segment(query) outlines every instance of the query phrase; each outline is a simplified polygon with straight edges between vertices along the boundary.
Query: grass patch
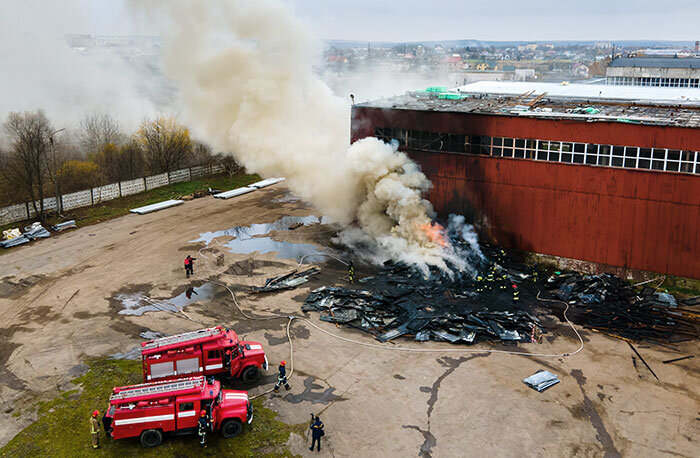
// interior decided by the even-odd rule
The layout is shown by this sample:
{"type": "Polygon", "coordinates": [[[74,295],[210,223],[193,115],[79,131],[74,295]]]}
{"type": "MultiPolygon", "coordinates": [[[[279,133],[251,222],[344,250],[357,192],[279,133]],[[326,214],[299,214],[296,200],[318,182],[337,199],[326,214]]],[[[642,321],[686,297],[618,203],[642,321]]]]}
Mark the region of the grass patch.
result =
{"type": "MultiPolygon", "coordinates": [[[[131,209],[191,194],[196,191],[205,190],[209,188],[225,190],[233,189],[251,184],[261,179],[258,175],[240,173],[232,176],[222,175],[207,177],[187,182],[172,184],[133,195],[112,200],[97,205],[64,211],[64,218],[59,218],[54,215],[47,218],[47,224],[52,225],[62,221],[75,219],[79,227],[91,225],[128,214],[131,209]]],[[[22,228],[29,225],[34,219],[0,226],[0,231],[16,227],[22,228]]]]}
{"type": "Polygon", "coordinates": [[[290,433],[303,434],[305,425],[288,425],[276,419],[277,413],[263,407],[260,399],[254,401],[254,418],[251,425],[245,425],[243,434],[235,438],[225,440],[218,432],[209,436],[207,449],[200,449],[197,435],[164,438],[163,444],[153,449],[142,448],[139,438],[113,440],[100,433],[100,449],[92,450],[89,428],[90,413],[96,408],[103,414],[113,387],[142,382],[140,361],[115,360],[103,358],[89,361],[89,371],[73,381],[80,389],[64,392],[53,400],[39,404],[39,419],[23,430],[0,450],[0,457],[132,457],[176,457],[180,458],[200,456],[271,457],[292,457],[291,453],[284,448],[290,433]]]}
{"type": "Polygon", "coordinates": [[[685,278],[681,277],[667,276],[663,283],[660,285],[659,290],[668,292],[682,298],[694,297],[700,295],[700,280],[685,278]]]}

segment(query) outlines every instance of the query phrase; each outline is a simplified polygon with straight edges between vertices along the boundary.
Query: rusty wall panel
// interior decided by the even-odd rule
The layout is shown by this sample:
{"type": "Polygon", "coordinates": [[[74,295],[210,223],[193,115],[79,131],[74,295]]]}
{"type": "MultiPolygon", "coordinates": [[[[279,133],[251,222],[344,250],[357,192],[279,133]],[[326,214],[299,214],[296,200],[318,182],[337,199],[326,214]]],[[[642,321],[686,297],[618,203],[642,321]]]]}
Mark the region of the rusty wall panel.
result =
{"type": "Polygon", "coordinates": [[[592,167],[572,167],[564,164],[408,151],[409,155],[426,170],[434,170],[428,176],[434,185],[428,196],[439,214],[464,213],[468,221],[486,224],[480,229],[483,235],[504,246],[605,264],[691,277],[700,279],[700,267],[696,261],[700,242],[697,228],[700,221],[700,206],[677,201],[681,193],[700,193],[700,176],[692,182],[689,177],[673,174],[657,174],[657,180],[622,169],[605,170],[592,167]],[[674,178],[683,178],[681,186],[675,186],[674,178]],[[453,170],[464,171],[462,176],[448,172],[453,170]]]}
{"type": "MultiPolygon", "coordinates": [[[[467,221],[476,223],[482,235],[506,247],[618,266],[695,278],[700,278],[700,176],[481,156],[433,153],[407,150],[408,155],[416,160],[434,185],[427,195],[439,214],[457,213],[465,215],[467,221]]],[[[688,129],[604,123],[558,123],[548,127],[545,120],[529,120],[500,117],[484,120],[475,115],[456,117],[449,113],[418,114],[404,110],[378,110],[353,107],[353,138],[373,135],[375,125],[439,131],[439,126],[463,133],[468,128],[472,134],[546,139],[549,131],[551,139],[700,150],[700,128],[689,134],[688,129]],[[533,129],[526,136],[523,125],[533,129]],[[488,130],[479,133],[474,126],[488,130]]]]}
{"type": "Polygon", "coordinates": [[[693,150],[700,151],[700,129],[646,125],[614,122],[588,122],[546,119],[537,119],[519,116],[476,114],[466,113],[421,111],[402,109],[389,109],[355,106],[352,110],[352,141],[374,135],[374,127],[392,127],[437,132],[521,138],[533,138],[629,146],[656,147],[693,150]]]}

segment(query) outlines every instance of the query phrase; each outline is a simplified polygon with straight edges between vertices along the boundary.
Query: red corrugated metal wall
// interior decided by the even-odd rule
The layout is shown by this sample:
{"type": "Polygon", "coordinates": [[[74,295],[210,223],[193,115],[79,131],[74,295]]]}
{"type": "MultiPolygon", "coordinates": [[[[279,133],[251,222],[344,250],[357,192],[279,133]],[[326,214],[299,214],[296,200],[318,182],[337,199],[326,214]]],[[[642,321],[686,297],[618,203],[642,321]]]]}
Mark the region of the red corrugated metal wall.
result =
{"type": "MultiPolygon", "coordinates": [[[[456,213],[466,215],[469,220],[480,222],[485,235],[503,246],[634,269],[652,271],[700,279],[700,176],[674,173],[619,169],[482,156],[407,151],[420,165],[434,186],[428,197],[440,214],[456,213]]],[[[542,120],[489,116],[457,115],[396,110],[391,111],[356,107],[353,111],[353,139],[372,135],[375,127],[397,127],[438,132],[451,132],[483,135],[700,150],[700,129],[687,129],[607,123],[565,123],[542,120]],[[524,121],[534,122],[529,131],[524,121]]]]}

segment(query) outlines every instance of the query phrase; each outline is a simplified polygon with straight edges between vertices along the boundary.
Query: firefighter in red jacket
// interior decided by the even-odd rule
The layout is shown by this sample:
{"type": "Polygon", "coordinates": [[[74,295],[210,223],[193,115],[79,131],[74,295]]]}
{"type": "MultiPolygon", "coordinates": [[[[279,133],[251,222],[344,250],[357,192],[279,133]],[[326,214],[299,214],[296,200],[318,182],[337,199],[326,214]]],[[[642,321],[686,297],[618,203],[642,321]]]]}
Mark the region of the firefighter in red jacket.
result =
{"type": "Polygon", "coordinates": [[[188,254],[184,261],[184,265],[186,273],[186,276],[189,278],[190,275],[193,275],[193,261],[197,259],[195,258],[194,258],[189,255],[188,254]]]}
{"type": "Polygon", "coordinates": [[[99,410],[94,410],[90,419],[90,428],[92,444],[93,449],[99,448],[99,437],[100,425],[98,420],[99,410]]]}

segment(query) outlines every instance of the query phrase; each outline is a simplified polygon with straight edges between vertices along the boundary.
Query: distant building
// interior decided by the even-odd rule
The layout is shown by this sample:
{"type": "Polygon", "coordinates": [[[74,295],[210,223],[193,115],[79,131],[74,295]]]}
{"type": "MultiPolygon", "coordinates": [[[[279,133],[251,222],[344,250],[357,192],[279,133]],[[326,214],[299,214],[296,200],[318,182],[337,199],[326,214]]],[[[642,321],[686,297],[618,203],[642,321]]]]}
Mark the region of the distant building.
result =
{"type": "Polygon", "coordinates": [[[515,80],[518,81],[525,81],[529,78],[534,78],[535,76],[535,70],[533,69],[526,69],[518,68],[520,69],[515,69],[515,80]]]}
{"type": "Polygon", "coordinates": [[[461,56],[458,54],[453,54],[450,56],[446,56],[441,60],[440,65],[440,70],[447,71],[454,71],[459,70],[463,68],[463,62],[461,56]]]}
{"type": "Polygon", "coordinates": [[[531,43],[523,45],[518,45],[518,51],[524,52],[525,51],[535,51],[537,48],[537,44],[535,43],[531,43]]]}
{"type": "Polygon", "coordinates": [[[611,42],[603,41],[599,41],[594,44],[594,48],[597,49],[608,49],[612,48],[612,44],[611,42]]]}
{"type": "Polygon", "coordinates": [[[611,61],[606,70],[606,84],[613,85],[638,86],[683,87],[700,88],[700,58],[647,58],[643,57],[635,58],[624,58],[620,57],[611,61]]]}
{"type": "Polygon", "coordinates": [[[572,72],[574,76],[581,78],[588,78],[589,74],[589,67],[582,63],[576,63],[572,65],[572,72]]]}

